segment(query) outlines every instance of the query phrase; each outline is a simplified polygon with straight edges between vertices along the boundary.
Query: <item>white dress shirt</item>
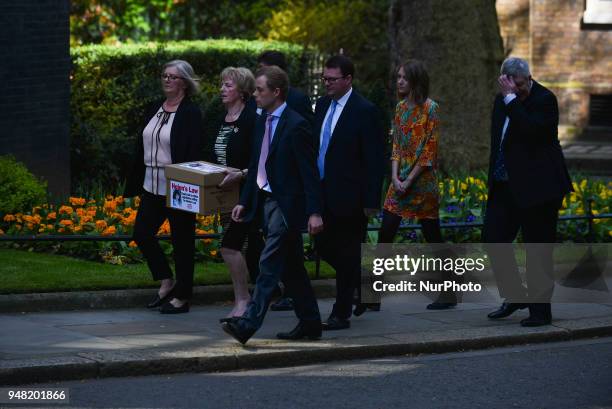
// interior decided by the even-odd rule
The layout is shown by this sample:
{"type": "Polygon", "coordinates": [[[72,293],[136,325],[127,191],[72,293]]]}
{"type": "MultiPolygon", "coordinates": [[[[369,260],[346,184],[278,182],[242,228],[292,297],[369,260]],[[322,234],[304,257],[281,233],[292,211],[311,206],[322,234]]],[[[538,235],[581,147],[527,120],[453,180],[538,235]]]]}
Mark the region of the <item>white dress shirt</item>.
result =
{"type": "MultiPolygon", "coordinates": [[[[510,120],[509,116],[506,116],[505,122],[503,127],[501,139],[500,144],[500,151],[501,149],[510,120]]],[[[504,103],[507,105],[511,102],[516,98],[516,94],[512,93],[510,93],[504,97],[504,103]]]]}
{"type": "Polygon", "coordinates": [[[166,195],[166,189],[165,166],[172,164],[171,153],[171,146],[170,142],[171,130],[175,116],[175,112],[169,113],[165,112],[161,106],[154,116],[152,117],[143,131],[144,163],[146,167],[144,182],[142,187],[148,192],[157,195],[166,195]],[[163,123],[166,116],[168,119],[167,123],[163,123]]]}
{"type": "MultiPolygon", "coordinates": [[[[332,120],[331,129],[332,136],[336,125],[345,106],[349,98],[352,93],[352,88],[350,88],[348,92],[338,100],[332,120]]],[[[320,146],[322,143],[323,133],[325,126],[326,121],[327,121],[330,114],[332,107],[331,102],[324,119],[322,125],[320,133],[320,146]]]]}

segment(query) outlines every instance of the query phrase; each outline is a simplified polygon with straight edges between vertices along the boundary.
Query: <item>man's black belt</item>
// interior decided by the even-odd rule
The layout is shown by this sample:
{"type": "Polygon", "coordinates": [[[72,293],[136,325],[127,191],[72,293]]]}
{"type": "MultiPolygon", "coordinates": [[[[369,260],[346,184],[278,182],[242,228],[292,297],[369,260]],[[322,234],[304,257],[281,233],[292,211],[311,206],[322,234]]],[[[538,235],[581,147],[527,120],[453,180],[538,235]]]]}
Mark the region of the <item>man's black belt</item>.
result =
{"type": "Polygon", "coordinates": [[[267,191],[263,189],[260,189],[259,192],[263,197],[268,198],[273,198],[273,194],[272,193],[267,191]]]}

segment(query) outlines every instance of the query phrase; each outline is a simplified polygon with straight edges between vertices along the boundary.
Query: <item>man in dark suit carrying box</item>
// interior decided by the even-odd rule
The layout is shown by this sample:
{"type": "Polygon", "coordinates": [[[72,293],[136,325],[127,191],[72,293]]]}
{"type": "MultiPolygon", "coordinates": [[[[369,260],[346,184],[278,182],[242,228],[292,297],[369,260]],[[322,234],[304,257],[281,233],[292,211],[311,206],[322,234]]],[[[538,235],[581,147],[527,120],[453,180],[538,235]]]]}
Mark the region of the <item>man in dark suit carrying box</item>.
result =
{"type": "Polygon", "coordinates": [[[256,86],[255,97],[258,105],[264,112],[256,124],[253,154],[249,168],[248,177],[238,205],[233,209],[232,218],[236,221],[262,220],[266,241],[260,260],[260,270],[252,300],[242,317],[223,323],[223,330],[243,344],[260,328],[277,285],[284,272],[289,272],[282,277],[290,297],[294,300],[295,312],[300,321],[292,331],[278,334],[278,338],[296,340],[304,338],[317,339],[321,337],[321,321],[318,306],[311,284],[304,266],[303,249],[301,230],[306,224],[309,233],[315,235],[323,230],[320,183],[310,126],[304,118],[288,107],[285,101],[288,90],[288,78],[286,73],[277,66],[262,67],[256,74],[256,86]]]}

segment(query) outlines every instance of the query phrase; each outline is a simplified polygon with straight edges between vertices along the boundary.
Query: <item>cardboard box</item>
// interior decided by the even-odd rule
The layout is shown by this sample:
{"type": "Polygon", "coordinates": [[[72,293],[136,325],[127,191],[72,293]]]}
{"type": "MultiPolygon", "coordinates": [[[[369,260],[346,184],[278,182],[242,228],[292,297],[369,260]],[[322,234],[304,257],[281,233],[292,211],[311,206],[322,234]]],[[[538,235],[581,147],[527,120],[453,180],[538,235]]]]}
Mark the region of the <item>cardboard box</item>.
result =
{"type": "Polygon", "coordinates": [[[218,186],[225,177],[224,171],[239,171],[237,169],[202,161],[168,165],[164,168],[167,181],[167,207],[195,213],[206,214],[221,212],[230,212],[239,201],[239,185],[237,184],[230,188],[221,189],[218,186]]]}

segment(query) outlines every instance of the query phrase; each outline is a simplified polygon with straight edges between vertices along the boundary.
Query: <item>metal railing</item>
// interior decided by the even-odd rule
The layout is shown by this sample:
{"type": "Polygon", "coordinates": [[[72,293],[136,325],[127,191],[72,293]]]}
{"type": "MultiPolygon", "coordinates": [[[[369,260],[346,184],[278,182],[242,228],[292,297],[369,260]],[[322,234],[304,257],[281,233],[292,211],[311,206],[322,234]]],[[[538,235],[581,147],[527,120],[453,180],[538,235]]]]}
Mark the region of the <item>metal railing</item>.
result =
{"type": "MultiPolygon", "coordinates": [[[[43,242],[50,241],[66,242],[77,241],[129,241],[133,240],[133,235],[103,235],[70,234],[66,235],[0,235],[0,242],[5,241],[28,242],[39,241],[43,242]]],[[[595,214],[580,216],[578,215],[564,216],[559,217],[559,222],[585,220],[589,220],[587,233],[590,237],[593,233],[593,220],[602,219],[612,219],[612,213],[595,214]]],[[[440,228],[445,229],[472,228],[481,228],[485,224],[482,222],[452,222],[448,223],[441,223],[440,228]]],[[[219,233],[212,233],[210,234],[198,234],[194,235],[194,239],[220,239],[223,235],[219,233]]],[[[422,228],[420,224],[408,224],[399,226],[399,230],[419,230],[422,228]]],[[[172,235],[158,235],[156,239],[163,240],[170,240],[172,235]]],[[[381,226],[369,225],[367,231],[377,231],[381,226]]],[[[308,233],[304,230],[303,233],[308,233]]]]}
{"type": "MultiPolygon", "coordinates": [[[[1,235],[0,242],[50,242],[94,241],[129,241],[133,240],[133,235],[112,235],[108,236],[98,235],[1,235]]],[[[559,221],[563,222],[587,220],[588,224],[587,235],[588,241],[592,241],[594,233],[593,226],[593,220],[600,219],[612,219],[612,213],[593,214],[591,203],[588,201],[587,210],[587,215],[582,216],[578,215],[563,216],[559,217],[559,221]]],[[[452,222],[448,223],[441,223],[440,228],[445,229],[470,228],[481,228],[485,224],[482,222],[452,222]]],[[[218,239],[222,237],[222,234],[216,233],[211,234],[198,234],[194,235],[194,239],[218,239]]],[[[319,255],[315,250],[315,277],[320,279],[320,264],[321,260],[319,255]]],[[[423,227],[419,224],[400,225],[399,230],[418,230],[423,227]]],[[[172,235],[157,235],[158,240],[170,240],[172,235]]],[[[367,231],[377,231],[381,227],[369,225],[367,231]]]]}
{"type": "MultiPolygon", "coordinates": [[[[73,234],[67,235],[0,235],[0,242],[14,241],[17,242],[34,242],[39,241],[43,242],[54,241],[61,242],[84,241],[99,241],[103,242],[110,241],[129,241],[133,240],[133,235],[89,235],[83,234],[79,235],[73,234]]],[[[602,219],[612,219],[612,213],[602,213],[596,215],[592,214],[583,216],[577,215],[563,216],[559,217],[559,222],[588,220],[587,236],[592,237],[593,233],[593,220],[602,219]]],[[[481,228],[485,224],[482,222],[452,222],[448,223],[441,223],[440,228],[445,229],[472,228],[481,228]]],[[[220,239],[223,235],[219,233],[212,233],[210,234],[198,234],[194,235],[194,239],[220,239]]],[[[399,230],[419,230],[422,228],[420,224],[408,224],[399,226],[399,230]]],[[[170,240],[172,235],[158,235],[156,239],[163,240],[170,240]]],[[[379,230],[380,226],[368,225],[367,231],[375,231],[379,230]]],[[[304,230],[303,233],[308,233],[304,230]]]]}

